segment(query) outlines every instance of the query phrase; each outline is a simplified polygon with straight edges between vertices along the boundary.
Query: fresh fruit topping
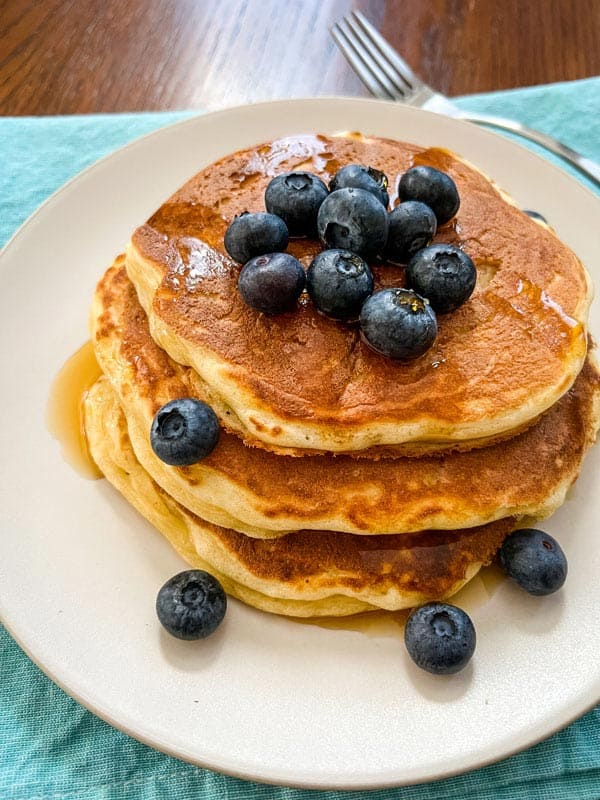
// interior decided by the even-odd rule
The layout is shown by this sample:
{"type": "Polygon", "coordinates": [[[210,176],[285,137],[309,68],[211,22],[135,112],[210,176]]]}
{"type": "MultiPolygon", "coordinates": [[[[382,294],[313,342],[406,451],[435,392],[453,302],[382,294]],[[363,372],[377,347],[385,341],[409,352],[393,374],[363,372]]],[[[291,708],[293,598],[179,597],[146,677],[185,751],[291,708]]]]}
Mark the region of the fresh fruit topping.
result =
{"type": "Polygon", "coordinates": [[[540,213],[534,210],[524,209],[523,212],[528,216],[537,221],[547,225],[548,223],[547,219],[540,213]]]}
{"type": "Polygon", "coordinates": [[[390,261],[401,263],[406,263],[419,250],[427,246],[435,235],[437,228],[437,223],[435,215],[430,207],[421,202],[408,200],[395,207],[388,215],[389,225],[385,256],[390,261]]]}
{"type": "Polygon", "coordinates": [[[417,666],[433,674],[453,674],[464,668],[474,653],[476,642],[476,633],[471,619],[462,609],[446,603],[433,602],[414,609],[409,615],[405,628],[405,643],[410,656],[417,666]]]}
{"type": "Polygon", "coordinates": [[[567,559],[562,549],[554,538],[541,530],[525,528],[515,531],[507,537],[500,550],[500,561],[507,574],[522,588],[533,595],[546,595],[555,592],[564,584],[567,573],[567,559]]]}
{"type": "Polygon", "coordinates": [[[272,253],[259,256],[248,261],[241,270],[238,279],[238,288],[245,303],[250,306],[267,314],[278,314],[290,309],[294,306],[305,286],[306,278],[304,270],[300,262],[289,253],[272,253]]]}
{"type": "Polygon", "coordinates": [[[324,200],[319,210],[317,220],[319,238],[325,247],[347,249],[366,258],[382,251],[386,243],[388,227],[388,215],[382,203],[366,190],[357,188],[344,188],[333,192],[324,200]]]}
{"type": "Polygon", "coordinates": [[[288,244],[288,230],[284,221],[274,214],[261,212],[255,213],[245,212],[235,217],[226,230],[224,241],[225,249],[234,260],[242,264],[261,254],[284,251],[288,244]]]}
{"type": "Polygon", "coordinates": [[[401,200],[417,200],[429,206],[435,214],[439,225],[446,223],[457,213],[460,203],[459,195],[456,185],[450,176],[432,167],[426,166],[417,166],[410,169],[401,176],[398,188],[398,194],[401,200]]]}
{"type": "Polygon", "coordinates": [[[188,466],[195,463],[209,455],[216,445],[219,437],[219,425],[218,420],[212,408],[202,401],[190,398],[180,398],[169,402],[160,408],[155,415],[151,427],[150,438],[153,451],[164,462],[172,466],[188,466]]]}
{"type": "Polygon", "coordinates": [[[188,570],[177,574],[165,583],[159,591],[156,600],[156,611],[160,622],[168,632],[179,639],[190,640],[205,638],[214,632],[223,620],[227,606],[227,597],[220,583],[214,576],[202,570],[188,570]]]}
{"type": "Polygon", "coordinates": [[[389,203],[389,196],[387,191],[388,185],[388,180],[384,173],[371,167],[355,164],[350,164],[341,168],[330,181],[329,188],[331,192],[344,188],[359,188],[368,191],[378,198],[387,210],[389,203]]]}
{"type": "Polygon", "coordinates": [[[328,189],[324,182],[314,174],[306,172],[291,172],[284,174],[278,175],[269,182],[265,192],[265,203],[267,211],[278,216],[284,220],[291,236],[315,235],[317,214],[323,200],[328,196],[328,189]]]}
{"type": "Polygon", "coordinates": [[[359,256],[347,250],[332,249],[323,251],[316,256],[308,269],[306,277],[308,293],[317,309],[326,315],[339,320],[347,320],[356,319],[364,302],[373,290],[374,282],[373,275],[367,263],[359,256]]]}
{"type": "Polygon", "coordinates": [[[477,275],[474,264],[466,253],[453,245],[440,243],[431,245],[417,252],[409,261],[406,271],[406,284],[419,294],[427,298],[437,313],[444,313],[455,310],[470,297],[475,287],[477,275]]]}
{"type": "Polygon", "coordinates": [[[362,336],[366,343],[375,351],[388,357],[400,360],[412,360],[424,354],[434,343],[437,333],[437,325],[436,316],[428,301],[411,290],[400,288],[388,288],[374,293],[364,303],[359,317],[362,336]]]}

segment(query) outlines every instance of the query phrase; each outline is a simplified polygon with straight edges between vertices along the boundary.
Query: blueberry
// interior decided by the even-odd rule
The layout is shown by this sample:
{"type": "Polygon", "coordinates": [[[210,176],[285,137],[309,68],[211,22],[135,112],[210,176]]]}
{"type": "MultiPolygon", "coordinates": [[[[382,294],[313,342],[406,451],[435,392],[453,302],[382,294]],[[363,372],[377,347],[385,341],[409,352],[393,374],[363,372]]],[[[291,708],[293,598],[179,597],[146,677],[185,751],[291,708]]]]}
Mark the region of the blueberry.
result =
{"type": "Polygon", "coordinates": [[[477,275],[474,264],[466,253],[453,245],[447,244],[433,244],[417,252],[409,261],[406,271],[407,285],[426,298],[437,313],[444,313],[455,310],[470,297],[475,287],[477,275]]]}
{"type": "Polygon", "coordinates": [[[306,277],[308,293],[317,309],[326,315],[341,320],[356,319],[364,302],[373,290],[374,281],[372,272],[366,262],[359,256],[347,250],[333,249],[323,251],[316,256],[308,269],[306,277]]]}
{"type": "Polygon", "coordinates": [[[358,188],[363,189],[371,193],[380,200],[387,210],[389,203],[389,196],[387,192],[388,184],[388,180],[384,173],[371,167],[355,164],[350,164],[341,168],[330,181],[329,188],[331,192],[344,188],[358,188]]]}
{"type": "Polygon", "coordinates": [[[435,215],[430,207],[418,201],[408,201],[398,204],[389,214],[389,225],[385,256],[391,261],[405,263],[419,250],[425,247],[432,241],[437,229],[437,223],[435,215]]]}
{"type": "Polygon", "coordinates": [[[273,214],[261,212],[253,214],[245,212],[235,217],[226,230],[224,241],[225,249],[234,260],[242,264],[254,257],[266,253],[285,251],[288,244],[288,230],[284,221],[279,217],[273,214]]]}
{"type": "Polygon", "coordinates": [[[238,278],[238,288],[245,303],[250,306],[267,314],[277,314],[290,309],[294,306],[305,286],[306,278],[304,270],[300,262],[289,253],[273,253],[259,256],[247,262],[242,269],[238,278]]]}
{"type": "Polygon", "coordinates": [[[435,214],[439,226],[448,221],[457,213],[460,203],[457,187],[450,176],[432,167],[426,166],[417,166],[410,169],[401,176],[398,189],[398,194],[402,201],[407,200],[418,200],[429,206],[435,214]]]}
{"type": "Polygon", "coordinates": [[[432,346],[437,334],[437,325],[436,316],[427,300],[410,290],[399,288],[387,288],[374,293],[365,301],[359,317],[362,336],[368,345],[377,352],[391,358],[402,360],[412,360],[422,355],[432,346]]]}
{"type": "Polygon", "coordinates": [[[476,642],[476,633],[470,617],[461,609],[450,604],[439,602],[431,602],[415,609],[409,615],[405,628],[405,643],[410,657],[419,667],[433,674],[453,674],[464,668],[474,653],[476,642]]]}
{"type": "Polygon", "coordinates": [[[202,401],[190,398],[181,398],[168,402],[156,412],[152,423],[150,435],[152,449],[163,462],[173,466],[187,466],[195,463],[209,455],[217,444],[219,433],[219,422],[212,408],[202,401]]]}
{"type": "Polygon", "coordinates": [[[515,531],[506,538],[500,551],[500,561],[507,574],[529,593],[535,595],[546,595],[557,591],[565,581],[567,573],[567,561],[564,553],[557,541],[550,535],[540,530],[524,528],[515,531]]]}
{"type": "Polygon", "coordinates": [[[267,211],[278,216],[284,220],[291,236],[315,235],[316,230],[316,221],[319,207],[328,194],[328,190],[324,182],[314,174],[306,172],[291,172],[277,176],[270,181],[265,192],[265,203],[267,211]]]}
{"type": "Polygon", "coordinates": [[[388,228],[388,217],[384,206],[371,193],[359,188],[344,188],[333,192],[325,199],[319,210],[317,221],[319,238],[325,247],[346,249],[365,257],[372,256],[382,251],[386,243],[388,228]]]}
{"type": "Polygon", "coordinates": [[[156,611],[160,622],[168,632],[179,639],[190,640],[205,638],[214,632],[223,620],[227,606],[227,597],[220,583],[214,576],[202,570],[188,570],[177,574],[165,583],[159,591],[156,600],[156,611]]]}
{"type": "Polygon", "coordinates": [[[524,209],[523,213],[535,220],[543,223],[547,225],[548,223],[547,219],[540,213],[534,210],[524,209]]]}

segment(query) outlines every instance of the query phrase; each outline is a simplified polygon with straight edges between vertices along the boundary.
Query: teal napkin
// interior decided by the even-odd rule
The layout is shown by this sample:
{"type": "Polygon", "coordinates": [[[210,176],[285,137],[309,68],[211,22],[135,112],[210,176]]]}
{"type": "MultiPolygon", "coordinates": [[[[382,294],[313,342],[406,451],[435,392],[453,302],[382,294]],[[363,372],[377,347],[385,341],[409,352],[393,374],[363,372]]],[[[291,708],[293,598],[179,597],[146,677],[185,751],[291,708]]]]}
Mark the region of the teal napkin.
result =
{"type": "MultiPolygon", "coordinates": [[[[600,796],[600,707],[541,744],[490,767],[431,784],[371,792],[321,792],[286,789],[237,780],[183,763],[146,747],[98,719],[59,689],[26,657],[4,629],[0,628],[0,798],[7,800],[203,800],[214,798],[266,800],[401,800],[470,800],[597,800],[600,796]]],[[[54,118],[0,118],[0,246],[47,196],[87,165],[136,137],[191,114],[177,113],[104,115],[54,118]]],[[[465,108],[510,117],[558,137],[590,158],[600,161],[600,77],[589,80],[462,98],[458,102],[465,108]]]]}

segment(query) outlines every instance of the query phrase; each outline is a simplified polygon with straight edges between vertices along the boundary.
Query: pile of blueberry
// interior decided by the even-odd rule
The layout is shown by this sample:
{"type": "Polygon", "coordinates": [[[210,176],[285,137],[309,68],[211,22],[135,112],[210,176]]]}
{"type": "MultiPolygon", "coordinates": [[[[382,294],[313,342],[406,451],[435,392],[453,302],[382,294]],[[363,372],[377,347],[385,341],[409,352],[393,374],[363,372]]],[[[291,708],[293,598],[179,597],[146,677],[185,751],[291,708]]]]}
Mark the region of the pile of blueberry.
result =
{"type": "Polygon", "coordinates": [[[275,176],[265,190],[266,212],[245,212],[235,217],[225,232],[224,245],[231,258],[243,265],[237,282],[241,297],[250,306],[266,314],[278,314],[292,309],[305,289],[319,312],[338,321],[359,322],[363,340],[375,351],[391,358],[407,361],[423,355],[432,345],[437,335],[437,313],[451,312],[467,300],[476,285],[476,270],[469,256],[452,244],[430,244],[439,226],[449,221],[458,211],[460,200],[456,185],[448,175],[430,166],[414,166],[401,176],[397,190],[401,203],[389,212],[388,180],[381,171],[354,163],[339,169],[328,186],[316,175],[306,172],[292,172],[275,176]],[[406,265],[406,287],[389,288],[374,292],[374,278],[366,259],[376,258],[406,265]],[[286,251],[290,237],[318,237],[324,247],[305,272],[300,262],[286,251]]]}

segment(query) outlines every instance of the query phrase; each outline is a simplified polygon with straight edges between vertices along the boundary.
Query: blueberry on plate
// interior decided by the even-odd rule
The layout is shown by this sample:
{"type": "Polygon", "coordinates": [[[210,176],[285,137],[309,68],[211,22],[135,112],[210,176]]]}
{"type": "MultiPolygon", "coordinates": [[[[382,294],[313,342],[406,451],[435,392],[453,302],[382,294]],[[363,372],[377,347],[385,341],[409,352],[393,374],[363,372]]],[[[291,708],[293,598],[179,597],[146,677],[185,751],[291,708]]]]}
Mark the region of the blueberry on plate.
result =
{"type": "Polygon", "coordinates": [[[540,596],[550,594],[556,591],[564,584],[567,574],[567,559],[562,549],[554,538],[541,530],[525,528],[514,531],[505,539],[500,551],[500,560],[504,570],[520,586],[531,594],[540,596]]]}
{"type": "Polygon", "coordinates": [[[435,235],[437,228],[437,220],[431,208],[422,202],[409,200],[398,205],[388,214],[389,222],[388,235],[385,253],[387,259],[394,262],[405,263],[419,250],[427,246],[435,235]]]}
{"type": "Polygon", "coordinates": [[[464,303],[471,295],[475,287],[477,275],[475,267],[469,256],[454,245],[440,243],[428,246],[416,252],[407,265],[406,274],[407,284],[419,294],[427,298],[437,313],[446,313],[454,310],[464,303]]]}
{"type": "Polygon", "coordinates": [[[461,609],[450,604],[439,602],[432,602],[414,609],[409,615],[405,628],[405,643],[410,656],[417,666],[433,674],[453,674],[464,668],[474,653],[476,642],[476,633],[470,617],[461,609]]]}
{"type": "Polygon", "coordinates": [[[219,423],[216,415],[210,406],[202,401],[191,398],[179,398],[167,403],[156,412],[152,424],[150,434],[151,445],[154,452],[162,461],[172,466],[188,466],[197,462],[209,455],[216,445],[219,437],[219,423]]]}
{"type": "Polygon", "coordinates": [[[547,225],[548,223],[547,219],[540,213],[536,211],[528,209],[523,209],[523,213],[535,220],[544,224],[547,225]]]}
{"type": "Polygon", "coordinates": [[[372,194],[364,189],[354,188],[343,188],[329,194],[320,207],[317,218],[318,236],[325,247],[345,249],[367,258],[383,251],[386,242],[388,229],[388,215],[382,203],[372,194]]]}
{"type": "Polygon", "coordinates": [[[223,620],[227,606],[227,597],[219,581],[212,575],[202,570],[188,570],[177,574],[166,582],[159,591],[156,600],[156,611],[160,622],[168,632],[179,639],[190,640],[205,638],[214,632],[223,620]]]}
{"type": "Polygon", "coordinates": [[[436,316],[427,300],[410,290],[399,288],[387,288],[374,293],[364,303],[359,317],[362,339],[375,351],[390,358],[407,361],[417,358],[425,353],[433,344],[437,335],[437,323],[436,316]]]}
{"type": "Polygon", "coordinates": [[[350,164],[341,168],[333,177],[330,182],[329,187],[331,192],[344,188],[358,188],[363,189],[371,193],[380,200],[387,210],[389,203],[389,196],[387,191],[388,185],[388,180],[384,173],[371,167],[357,164],[350,164]]]}
{"type": "Polygon", "coordinates": [[[417,200],[429,206],[435,214],[439,225],[446,223],[457,213],[460,203],[459,195],[456,185],[450,176],[443,172],[432,167],[423,165],[411,168],[401,176],[398,188],[398,194],[401,200],[417,200]]]}
{"type": "Polygon", "coordinates": [[[246,304],[257,310],[270,315],[281,313],[293,307],[304,289],[306,278],[304,270],[300,262],[289,253],[272,253],[259,256],[247,262],[242,269],[238,277],[238,288],[242,298],[246,304]]]}
{"type": "Polygon", "coordinates": [[[265,193],[265,203],[267,211],[278,216],[284,220],[291,236],[311,236],[316,232],[316,221],[319,207],[328,194],[328,189],[324,182],[314,174],[306,172],[291,172],[277,176],[268,183],[265,193]]]}
{"type": "Polygon", "coordinates": [[[326,315],[339,320],[349,320],[356,319],[364,302],[373,290],[374,282],[373,275],[367,263],[359,256],[347,250],[331,249],[323,251],[316,256],[309,267],[306,277],[308,293],[317,309],[326,315]]]}
{"type": "Polygon", "coordinates": [[[280,252],[284,251],[288,244],[288,230],[284,221],[279,217],[273,214],[263,212],[253,213],[244,212],[234,218],[225,232],[224,241],[225,248],[230,256],[236,261],[243,264],[254,257],[265,253],[280,252]]]}

